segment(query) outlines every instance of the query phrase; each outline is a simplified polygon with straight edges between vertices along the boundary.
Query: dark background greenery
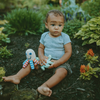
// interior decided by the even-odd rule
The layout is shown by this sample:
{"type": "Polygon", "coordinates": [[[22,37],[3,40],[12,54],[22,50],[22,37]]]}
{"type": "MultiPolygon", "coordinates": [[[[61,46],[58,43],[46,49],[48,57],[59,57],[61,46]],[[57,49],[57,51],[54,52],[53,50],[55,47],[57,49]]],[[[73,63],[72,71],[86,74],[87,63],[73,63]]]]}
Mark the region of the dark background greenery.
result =
{"type": "MultiPolygon", "coordinates": [[[[26,59],[25,54],[26,49],[31,48],[35,50],[36,54],[38,53],[38,50],[40,35],[37,34],[41,34],[46,31],[48,30],[46,28],[45,30],[44,22],[45,16],[48,11],[52,9],[57,9],[63,11],[63,12],[66,16],[67,20],[66,21],[65,26],[63,31],[67,33],[71,38],[72,48],[73,50],[71,58],[68,61],[73,71],[73,73],[69,76],[68,76],[61,82],[56,86],[52,88],[53,92],[52,96],[56,98],[58,100],[99,100],[100,96],[100,84],[99,86],[100,81],[100,77],[97,79],[94,78],[89,81],[80,80],[79,78],[80,74],[80,67],[82,64],[87,65],[88,62],[87,62],[83,56],[87,51],[88,49],[92,48],[95,54],[99,56],[100,56],[100,47],[96,46],[95,42],[94,44],[82,46],[82,41],[79,39],[75,39],[73,38],[75,34],[79,31],[82,26],[83,25],[87,23],[87,21],[96,16],[99,16],[100,1],[94,0],[93,4],[88,0],[86,2],[78,4],[86,11],[84,14],[81,12],[77,12],[77,16],[74,17],[74,18],[68,18],[67,13],[71,14],[71,17],[72,17],[74,11],[70,12],[72,11],[69,9],[65,9],[69,6],[67,5],[62,6],[64,7],[60,7],[58,3],[50,2],[49,1],[49,6],[47,0],[43,0],[42,4],[39,0],[34,0],[34,2],[31,0],[27,1],[27,0],[13,0],[6,1],[8,0],[2,0],[4,1],[0,1],[0,5],[2,2],[2,5],[0,9],[0,19],[3,20],[5,14],[5,19],[9,20],[9,24],[1,25],[0,27],[5,26],[5,30],[2,31],[6,34],[8,34],[8,38],[10,39],[10,43],[6,43],[1,46],[0,47],[8,45],[4,52],[3,54],[7,55],[3,57],[0,57],[0,66],[5,67],[6,71],[6,76],[15,74],[22,68],[22,64],[25,59],[26,59]],[[11,50],[13,55],[9,56],[9,51],[6,50],[6,49],[11,50]],[[92,16],[88,16],[89,13],[92,16]],[[5,57],[9,57],[9,58],[8,59],[5,57]],[[82,13],[81,17],[80,13],[82,13]],[[83,19],[86,18],[86,20],[83,19]],[[35,11],[35,16],[34,14],[35,11]]],[[[44,72],[41,70],[33,70],[29,75],[22,79],[20,84],[18,85],[19,89],[28,88],[32,89],[33,88],[35,89],[52,76],[52,70],[47,70],[44,72]]],[[[98,67],[97,63],[96,65],[92,65],[92,67],[98,67]]],[[[69,0],[64,0],[64,5],[67,1],[69,0]]],[[[77,0],[77,3],[81,1],[77,0]]]]}

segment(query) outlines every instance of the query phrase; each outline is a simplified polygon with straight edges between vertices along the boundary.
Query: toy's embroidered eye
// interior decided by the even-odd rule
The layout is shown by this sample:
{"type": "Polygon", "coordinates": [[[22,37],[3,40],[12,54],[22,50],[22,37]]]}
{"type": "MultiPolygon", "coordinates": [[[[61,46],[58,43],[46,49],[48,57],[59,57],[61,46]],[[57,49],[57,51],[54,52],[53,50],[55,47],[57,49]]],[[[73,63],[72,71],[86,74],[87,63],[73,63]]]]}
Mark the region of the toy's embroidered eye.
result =
{"type": "Polygon", "coordinates": [[[29,55],[32,55],[32,53],[29,53],[29,55]]]}

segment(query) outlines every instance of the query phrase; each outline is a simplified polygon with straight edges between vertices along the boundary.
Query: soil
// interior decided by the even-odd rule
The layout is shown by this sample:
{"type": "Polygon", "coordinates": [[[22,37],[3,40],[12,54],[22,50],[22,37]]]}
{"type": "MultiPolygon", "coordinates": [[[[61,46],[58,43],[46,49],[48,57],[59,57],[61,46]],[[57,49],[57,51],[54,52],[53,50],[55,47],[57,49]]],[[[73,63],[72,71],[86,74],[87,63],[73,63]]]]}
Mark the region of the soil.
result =
{"type": "MultiPolygon", "coordinates": [[[[99,76],[99,78],[93,78],[89,81],[82,80],[79,78],[80,74],[80,66],[84,64],[85,66],[88,63],[83,56],[87,51],[88,49],[92,48],[96,56],[99,56],[98,61],[100,58],[100,47],[97,47],[96,44],[82,46],[82,41],[77,39],[71,39],[72,43],[72,54],[71,58],[67,61],[70,65],[72,69],[73,73],[69,76],[68,76],[57,85],[56,86],[52,88],[53,92],[51,97],[52,97],[56,98],[51,100],[100,100],[100,84],[99,86],[100,80],[100,74],[98,74],[99,76]]],[[[8,59],[6,59],[0,58],[0,67],[4,67],[6,71],[6,76],[13,75],[17,73],[22,67],[22,63],[26,60],[25,51],[30,48],[35,50],[34,51],[38,57],[38,51],[39,41],[41,36],[39,35],[31,35],[25,36],[13,35],[9,35],[9,37],[11,41],[11,43],[7,44],[7,49],[12,51],[13,56],[8,59]],[[25,44],[29,44],[30,45],[26,47],[25,44]]],[[[35,89],[51,77],[53,73],[52,74],[52,70],[45,69],[47,70],[43,71],[40,69],[38,70],[32,70],[29,75],[23,78],[18,86],[18,88],[19,90],[27,88],[32,89],[32,88],[35,89]]],[[[98,65],[97,64],[93,64],[92,67],[98,67],[98,65]]],[[[0,19],[3,19],[3,14],[1,14],[0,17],[0,19]]],[[[1,24],[0,26],[1,28],[1,24]]]]}
{"type": "MultiPolygon", "coordinates": [[[[71,39],[72,41],[72,48],[73,50],[71,58],[68,61],[72,69],[73,73],[69,76],[66,77],[66,78],[53,88],[52,87],[53,92],[52,96],[53,96],[59,100],[99,100],[100,98],[100,87],[99,82],[100,84],[100,78],[94,78],[89,81],[80,80],[79,78],[80,74],[80,67],[82,64],[87,65],[88,62],[86,61],[84,57],[83,57],[85,53],[86,53],[88,49],[92,48],[95,54],[99,56],[100,56],[100,52],[99,47],[98,47],[94,44],[85,46],[81,46],[82,42],[82,41],[75,39],[71,39]]],[[[7,49],[12,51],[13,56],[8,59],[0,59],[0,68],[2,65],[2,67],[4,66],[6,70],[6,76],[13,75],[17,73],[22,67],[22,62],[26,60],[25,51],[30,48],[34,49],[34,50],[36,53],[37,56],[39,43],[40,37],[40,35],[30,35],[26,36],[10,35],[9,37],[11,41],[11,43],[9,44],[7,44],[7,49]],[[26,47],[25,44],[28,43],[29,45],[29,47],[26,47]]],[[[28,88],[33,89],[31,88],[37,89],[37,87],[41,85],[43,83],[49,78],[52,76],[52,69],[51,71],[49,70],[44,71],[40,70],[32,70],[29,75],[23,78],[18,86],[19,90],[24,88],[28,88]]],[[[98,65],[93,65],[93,67],[96,66],[98,65]]]]}

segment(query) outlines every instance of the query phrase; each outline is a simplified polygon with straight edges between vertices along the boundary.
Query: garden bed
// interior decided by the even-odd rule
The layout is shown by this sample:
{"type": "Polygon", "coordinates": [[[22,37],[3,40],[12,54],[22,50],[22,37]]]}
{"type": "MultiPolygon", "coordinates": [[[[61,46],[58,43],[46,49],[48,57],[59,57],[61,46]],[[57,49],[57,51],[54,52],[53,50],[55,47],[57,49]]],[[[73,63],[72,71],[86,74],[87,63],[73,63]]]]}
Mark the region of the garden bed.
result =
{"type": "MultiPolygon", "coordinates": [[[[71,58],[68,61],[73,71],[73,73],[69,76],[68,76],[61,82],[56,86],[53,89],[52,87],[53,92],[52,96],[53,96],[59,100],[95,100],[99,100],[100,96],[100,78],[97,79],[93,78],[92,80],[88,81],[81,80],[79,79],[80,73],[80,66],[84,64],[85,65],[88,63],[83,56],[87,51],[88,49],[92,48],[94,52],[97,56],[100,56],[100,52],[99,47],[95,48],[96,47],[95,44],[85,46],[81,46],[82,41],[76,39],[72,39],[72,48],[73,50],[71,58]]],[[[32,48],[36,52],[36,56],[38,54],[38,50],[40,35],[33,35],[23,36],[13,35],[9,35],[11,42],[10,44],[7,44],[7,49],[12,51],[13,56],[11,58],[7,59],[0,59],[0,67],[2,67],[4,66],[6,70],[6,76],[15,74],[22,68],[22,64],[25,59],[26,59],[25,52],[28,48],[32,48]],[[25,44],[29,44],[27,45],[25,47],[25,44]]],[[[18,86],[19,90],[21,89],[28,88],[33,89],[31,88],[37,89],[37,87],[41,85],[44,82],[50,77],[52,76],[52,71],[46,70],[47,71],[37,70],[33,70],[29,75],[22,79],[19,85],[18,86]]]]}

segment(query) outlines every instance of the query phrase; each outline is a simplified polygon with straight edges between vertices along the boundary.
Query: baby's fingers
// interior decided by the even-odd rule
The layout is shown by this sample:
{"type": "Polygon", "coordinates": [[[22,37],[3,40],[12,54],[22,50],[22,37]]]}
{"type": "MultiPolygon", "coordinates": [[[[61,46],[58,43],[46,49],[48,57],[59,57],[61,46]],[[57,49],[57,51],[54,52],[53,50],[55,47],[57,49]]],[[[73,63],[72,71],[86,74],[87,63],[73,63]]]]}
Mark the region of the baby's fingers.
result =
{"type": "Polygon", "coordinates": [[[51,66],[50,65],[48,69],[54,68],[54,67],[53,63],[51,66]]]}
{"type": "Polygon", "coordinates": [[[40,62],[41,67],[43,65],[45,65],[45,61],[43,60],[41,61],[40,62]]]}

